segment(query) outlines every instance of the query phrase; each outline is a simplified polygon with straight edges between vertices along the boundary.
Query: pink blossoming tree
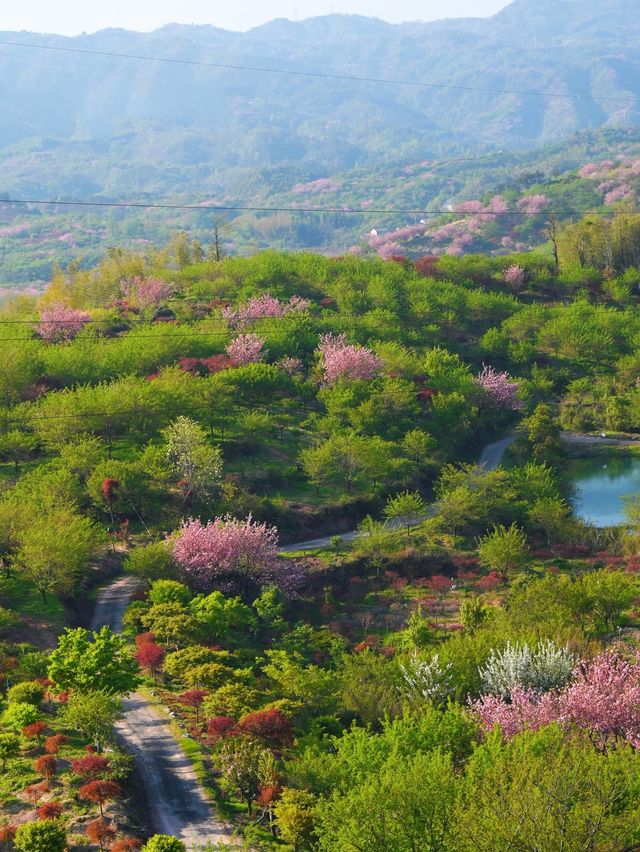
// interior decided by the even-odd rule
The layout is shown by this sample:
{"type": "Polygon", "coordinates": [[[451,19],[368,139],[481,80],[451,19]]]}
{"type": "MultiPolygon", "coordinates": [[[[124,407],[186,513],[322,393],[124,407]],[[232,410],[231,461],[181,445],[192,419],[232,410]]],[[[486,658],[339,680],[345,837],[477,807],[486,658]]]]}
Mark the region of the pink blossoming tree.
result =
{"type": "Polygon", "coordinates": [[[503,409],[516,411],[522,409],[522,402],[517,396],[518,384],[514,382],[507,372],[497,372],[491,367],[485,366],[483,370],[476,378],[477,383],[489,396],[496,406],[503,409]]]}
{"type": "Polygon", "coordinates": [[[84,327],[90,320],[90,315],[84,311],[76,310],[62,304],[57,304],[53,306],[41,309],[40,322],[37,330],[40,337],[48,342],[54,342],[73,339],[84,327]]]}
{"type": "Polygon", "coordinates": [[[271,318],[280,319],[290,314],[303,312],[310,307],[311,302],[299,296],[292,296],[288,302],[283,302],[267,293],[251,299],[244,305],[237,309],[230,307],[224,308],[222,312],[223,317],[230,325],[243,327],[252,321],[271,318]]]}
{"type": "Polygon", "coordinates": [[[261,338],[254,334],[241,334],[226,347],[226,352],[233,362],[240,366],[261,361],[264,356],[263,348],[265,341],[261,338]]]}
{"type": "Polygon", "coordinates": [[[140,307],[145,308],[155,307],[170,297],[174,293],[175,285],[166,282],[161,279],[151,276],[144,278],[140,276],[136,276],[132,278],[123,280],[121,284],[122,293],[125,297],[132,298],[140,307]]]}
{"type": "Polygon", "coordinates": [[[344,334],[337,335],[327,334],[322,337],[318,351],[321,357],[325,380],[326,384],[333,384],[341,377],[353,379],[373,379],[382,371],[383,362],[375,353],[365,347],[348,344],[344,334]]]}
{"type": "Polygon", "coordinates": [[[294,595],[303,577],[296,563],[285,562],[278,555],[278,529],[253,521],[250,515],[244,522],[228,516],[216,518],[204,526],[199,520],[191,520],[183,524],[175,541],[173,556],[188,583],[200,591],[209,592],[221,585],[229,589],[229,584],[242,575],[260,586],[270,584],[278,585],[287,595],[294,595]]]}
{"type": "Polygon", "coordinates": [[[513,292],[519,292],[525,287],[526,277],[525,269],[518,265],[511,265],[504,271],[503,276],[505,282],[513,292]]]}

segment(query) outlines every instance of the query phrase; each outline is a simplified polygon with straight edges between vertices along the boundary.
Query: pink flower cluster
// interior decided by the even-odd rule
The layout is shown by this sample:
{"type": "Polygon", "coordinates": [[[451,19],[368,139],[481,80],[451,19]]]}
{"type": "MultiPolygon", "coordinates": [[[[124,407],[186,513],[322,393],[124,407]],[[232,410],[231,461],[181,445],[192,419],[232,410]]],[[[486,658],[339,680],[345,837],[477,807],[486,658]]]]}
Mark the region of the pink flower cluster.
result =
{"type": "Polygon", "coordinates": [[[261,338],[254,334],[241,334],[226,347],[226,351],[228,355],[236,364],[241,366],[261,361],[264,356],[263,348],[265,341],[261,338]]]}
{"type": "Polygon", "coordinates": [[[324,377],[327,384],[332,384],[343,376],[352,379],[371,379],[376,377],[380,372],[383,366],[382,360],[373,352],[365,347],[348,344],[344,333],[337,336],[328,333],[322,337],[318,350],[321,356],[324,377]]]}
{"type": "Polygon", "coordinates": [[[518,383],[514,382],[507,372],[497,372],[491,367],[485,366],[482,372],[475,378],[478,385],[483,388],[497,406],[504,409],[516,411],[522,409],[522,401],[517,398],[518,383]]]}
{"type": "Polygon", "coordinates": [[[175,285],[167,283],[161,279],[150,276],[146,278],[138,276],[128,279],[124,279],[121,283],[121,288],[123,296],[133,298],[139,306],[145,308],[155,306],[167,299],[174,293],[175,285]]]}
{"type": "Polygon", "coordinates": [[[278,551],[278,532],[276,528],[253,521],[250,515],[244,522],[228,516],[216,518],[205,525],[198,520],[191,520],[183,524],[175,541],[173,555],[185,578],[194,588],[207,592],[213,589],[217,581],[234,574],[244,574],[254,578],[260,583],[275,583],[284,591],[291,594],[299,587],[303,576],[296,565],[287,563],[280,559],[278,551]]]}
{"type": "Polygon", "coordinates": [[[585,165],[578,170],[578,175],[582,178],[594,178],[601,175],[614,167],[614,161],[608,160],[604,160],[599,162],[593,162],[585,165]]]}
{"type": "Polygon", "coordinates": [[[72,339],[79,333],[90,320],[90,315],[86,312],[74,309],[59,303],[51,307],[42,309],[40,315],[40,321],[37,331],[40,337],[49,342],[53,342],[72,339]]]}
{"type": "Polygon", "coordinates": [[[338,191],[341,185],[329,178],[322,178],[308,183],[301,183],[294,185],[291,191],[293,194],[314,193],[329,193],[338,191]]]}
{"type": "Polygon", "coordinates": [[[281,318],[292,313],[300,313],[309,309],[311,302],[299,296],[293,296],[285,303],[266,293],[260,296],[250,299],[247,303],[236,310],[232,307],[225,307],[222,312],[223,317],[232,325],[244,326],[251,321],[267,318],[281,318]]]}
{"type": "Polygon", "coordinates": [[[612,205],[618,202],[626,199],[630,197],[632,193],[632,191],[628,184],[623,183],[606,193],[604,200],[606,205],[612,205]]]}
{"type": "Polygon", "coordinates": [[[538,195],[525,196],[518,201],[518,209],[523,212],[529,215],[539,215],[550,205],[550,199],[546,196],[542,194],[536,194],[538,195]]]}
{"type": "Polygon", "coordinates": [[[631,662],[612,652],[607,652],[589,662],[582,662],[575,668],[573,681],[561,690],[539,694],[517,688],[512,691],[510,703],[496,696],[484,696],[471,704],[472,710],[486,732],[498,725],[506,739],[526,729],[534,730],[552,723],[558,723],[566,727],[577,727],[596,739],[602,745],[612,741],[627,741],[636,748],[640,748],[640,661],[631,662]]]}
{"type": "Polygon", "coordinates": [[[504,271],[503,276],[505,283],[514,291],[522,290],[525,284],[526,276],[524,268],[518,265],[511,265],[504,271]]]}

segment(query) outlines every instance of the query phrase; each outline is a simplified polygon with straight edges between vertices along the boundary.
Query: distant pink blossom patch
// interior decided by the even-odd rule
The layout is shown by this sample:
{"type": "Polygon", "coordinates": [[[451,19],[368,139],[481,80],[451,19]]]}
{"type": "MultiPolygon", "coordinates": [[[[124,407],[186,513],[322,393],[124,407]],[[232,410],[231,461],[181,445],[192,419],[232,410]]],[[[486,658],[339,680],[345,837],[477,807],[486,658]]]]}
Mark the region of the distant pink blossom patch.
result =
{"type": "Polygon", "coordinates": [[[504,409],[516,411],[522,409],[523,405],[522,401],[517,397],[518,385],[507,372],[498,372],[489,366],[485,366],[482,372],[476,377],[476,381],[485,391],[497,406],[504,409]]]}
{"type": "Polygon", "coordinates": [[[90,315],[86,312],[68,307],[62,304],[56,304],[51,307],[42,309],[40,313],[40,321],[37,331],[40,337],[47,342],[57,342],[73,339],[84,327],[90,320],[90,315]]]}
{"type": "Polygon", "coordinates": [[[374,379],[381,371],[384,363],[374,352],[363,346],[348,344],[344,334],[337,335],[327,334],[322,337],[318,351],[320,355],[326,384],[332,384],[342,377],[353,379],[374,379]]]}
{"type": "Polygon", "coordinates": [[[291,191],[293,194],[314,193],[329,193],[338,191],[341,185],[329,178],[322,178],[308,183],[301,183],[294,185],[291,191]]]}
{"type": "Polygon", "coordinates": [[[544,211],[550,204],[550,199],[541,193],[536,195],[526,196],[520,199],[517,206],[520,211],[530,215],[538,215],[544,211]]]}
{"type": "Polygon", "coordinates": [[[133,299],[139,305],[146,308],[158,305],[172,296],[176,286],[159,278],[151,276],[144,278],[140,276],[136,276],[132,278],[124,279],[121,283],[121,290],[124,297],[133,299]]]}

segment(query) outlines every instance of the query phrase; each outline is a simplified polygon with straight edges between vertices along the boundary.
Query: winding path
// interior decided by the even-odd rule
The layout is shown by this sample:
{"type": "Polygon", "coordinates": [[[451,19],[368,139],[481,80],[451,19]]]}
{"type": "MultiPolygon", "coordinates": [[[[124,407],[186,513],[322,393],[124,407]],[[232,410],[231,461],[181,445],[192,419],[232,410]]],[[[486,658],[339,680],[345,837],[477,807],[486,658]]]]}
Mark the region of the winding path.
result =
{"type": "MultiPolygon", "coordinates": [[[[485,446],[477,463],[489,471],[493,470],[500,465],[506,451],[515,442],[515,435],[510,435],[498,441],[485,446]]],[[[288,545],[281,548],[281,553],[288,553],[313,550],[330,546],[333,535],[288,545]]],[[[390,523],[389,528],[404,528],[418,525],[428,518],[433,514],[433,506],[427,514],[408,523],[399,521],[390,523]]],[[[338,534],[343,543],[351,543],[359,537],[359,531],[352,531],[338,534]]]]}
{"type": "MultiPolygon", "coordinates": [[[[199,782],[191,764],[174,737],[168,722],[144,696],[135,693],[123,701],[124,716],[117,726],[118,734],[126,749],[133,755],[140,780],[144,783],[150,825],[154,831],[178,837],[190,846],[203,846],[208,843],[233,843],[229,829],[214,818],[208,797],[199,782]]],[[[98,594],[91,627],[96,630],[106,625],[116,632],[121,630],[125,608],[139,584],[133,577],[121,577],[98,594]]]]}

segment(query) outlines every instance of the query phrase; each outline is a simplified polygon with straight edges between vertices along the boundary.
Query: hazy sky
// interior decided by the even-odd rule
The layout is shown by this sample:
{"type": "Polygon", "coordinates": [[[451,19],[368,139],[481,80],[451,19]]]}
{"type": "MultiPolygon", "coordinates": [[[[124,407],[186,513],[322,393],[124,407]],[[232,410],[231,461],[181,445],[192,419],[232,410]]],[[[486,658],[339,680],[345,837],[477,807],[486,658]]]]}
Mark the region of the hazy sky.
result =
{"type": "Polygon", "coordinates": [[[277,17],[297,19],[330,13],[353,13],[376,16],[394,22],[413,20],[433,20],[445,17],[476,16],[488,16],[507,5],[510,0],[113,0],[107,3],[82,0],[22,0],[15,2],[0,0],[0,31],[25,29],[37,32],[75,34],[85,31],[90,32],[107,27],[121,27],[138,30],[151,30],[170,22],[210,24],[230,29],[245,30],[277,17]]]}

